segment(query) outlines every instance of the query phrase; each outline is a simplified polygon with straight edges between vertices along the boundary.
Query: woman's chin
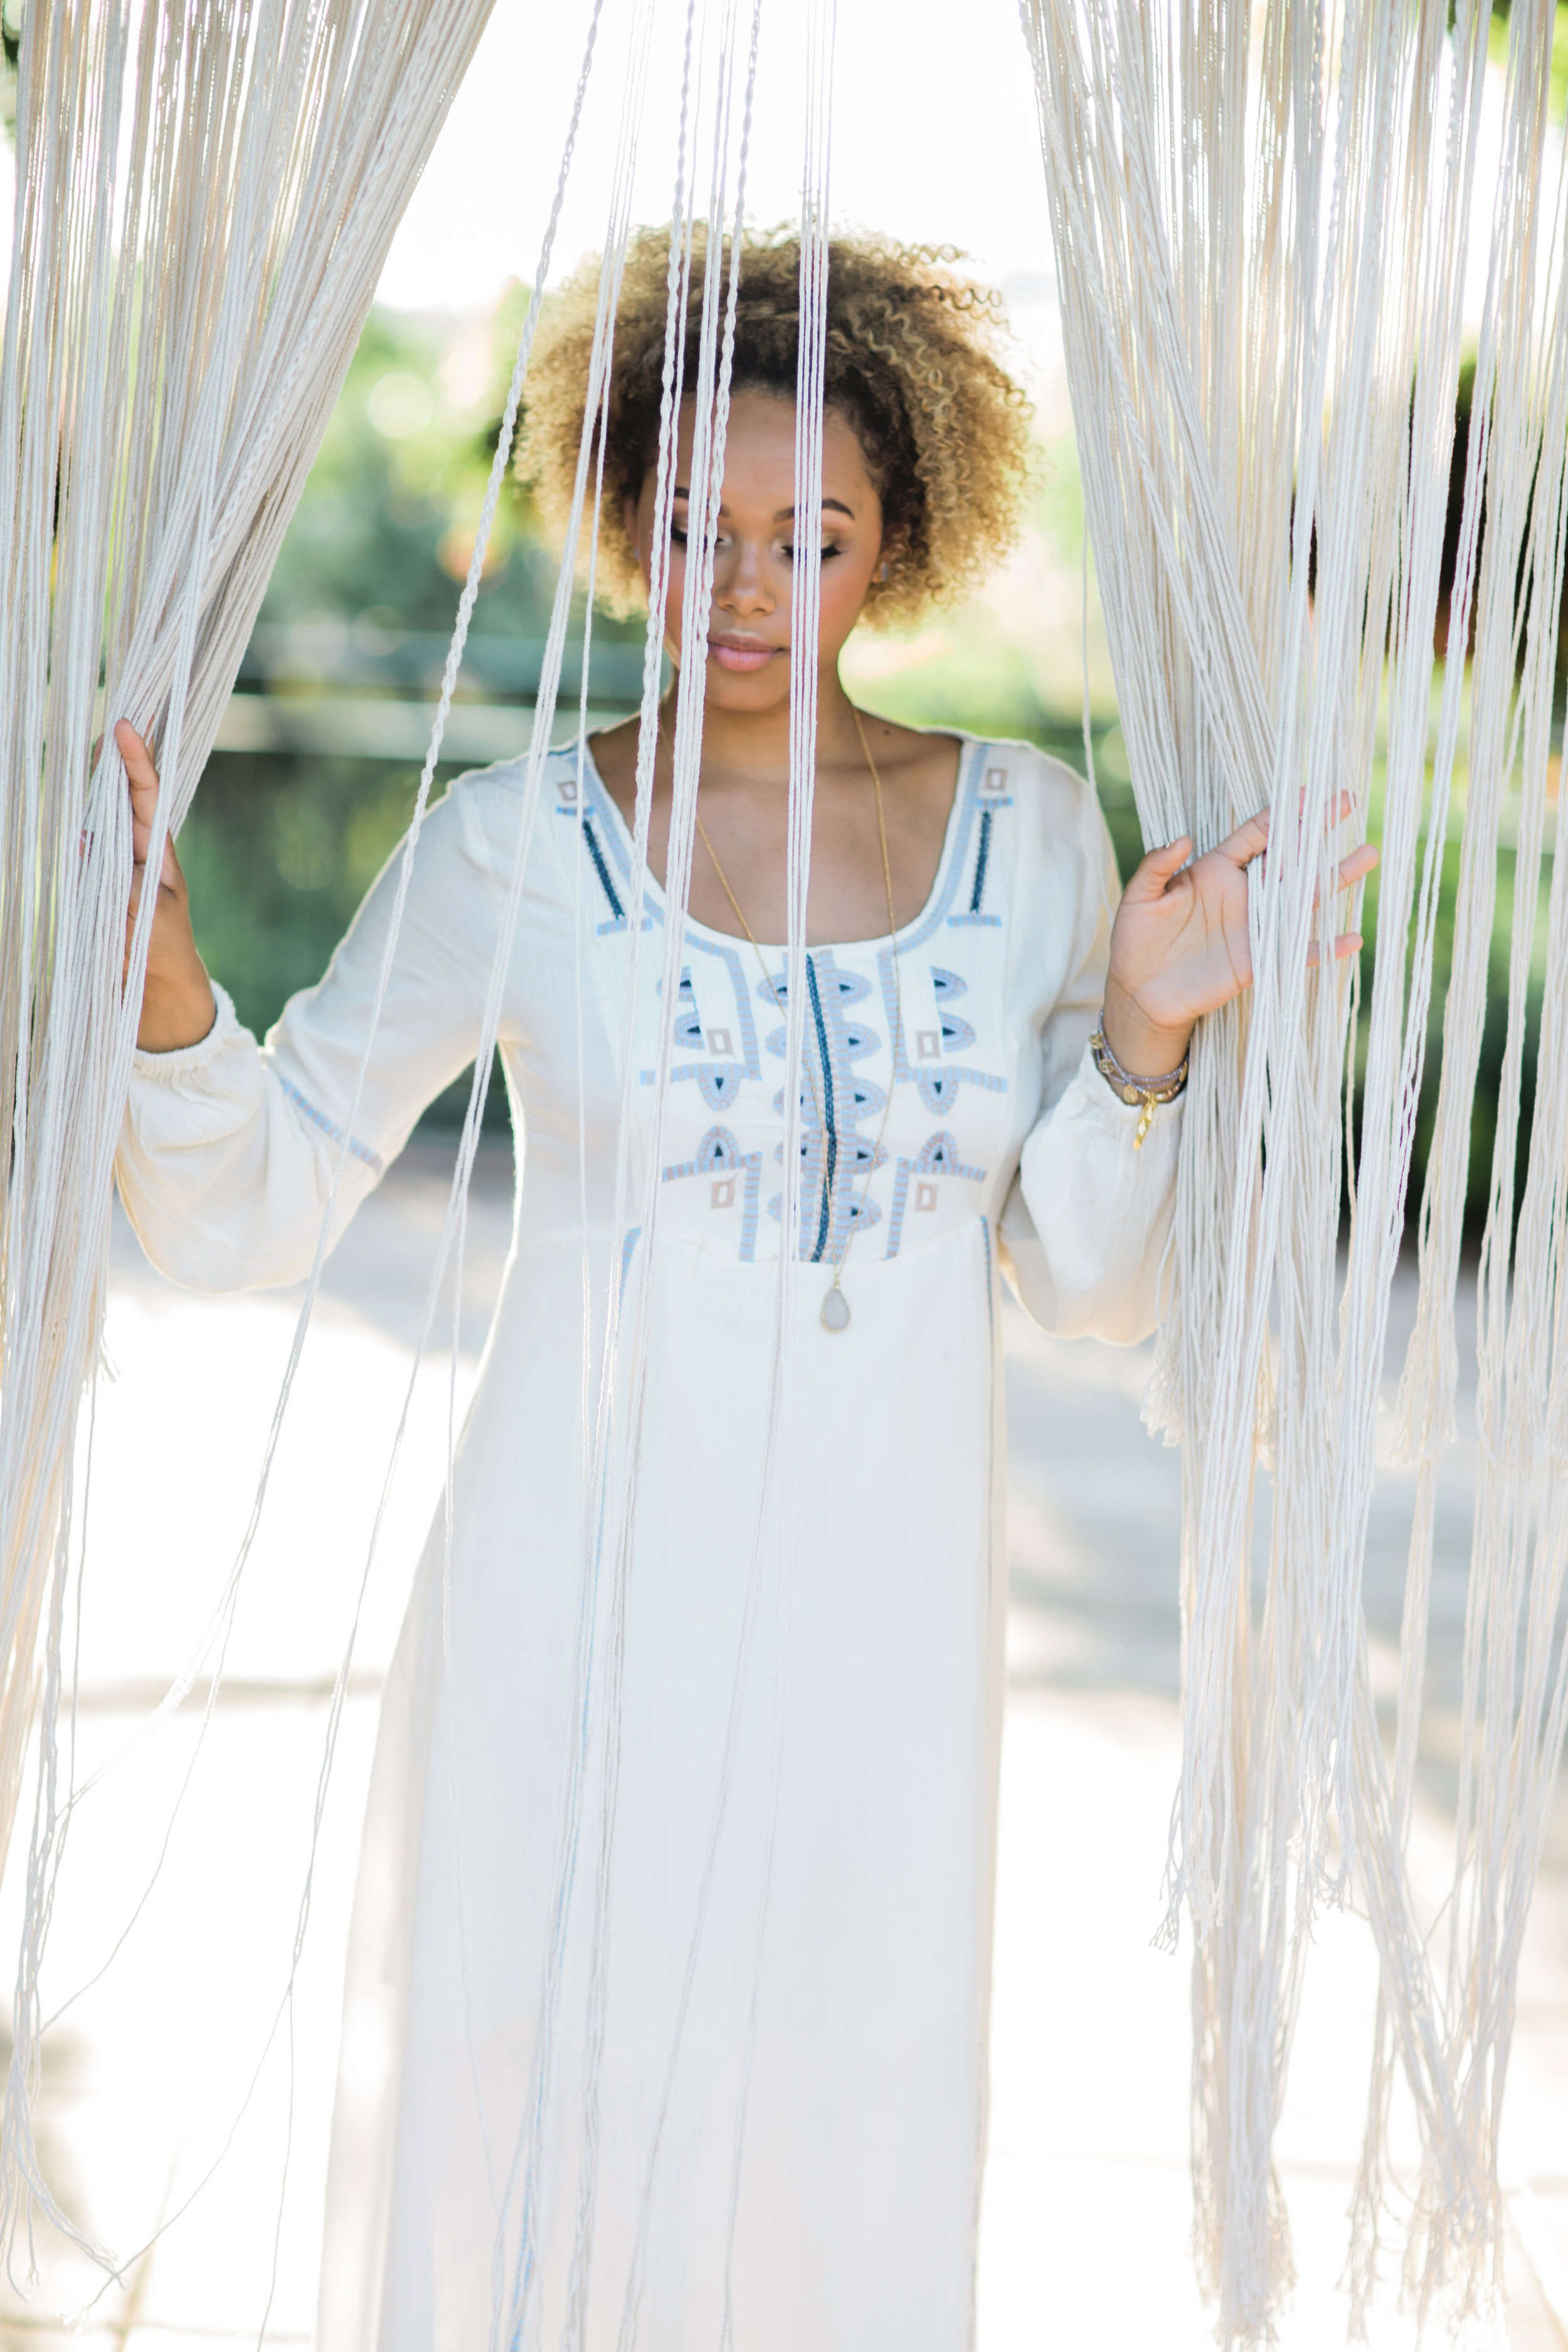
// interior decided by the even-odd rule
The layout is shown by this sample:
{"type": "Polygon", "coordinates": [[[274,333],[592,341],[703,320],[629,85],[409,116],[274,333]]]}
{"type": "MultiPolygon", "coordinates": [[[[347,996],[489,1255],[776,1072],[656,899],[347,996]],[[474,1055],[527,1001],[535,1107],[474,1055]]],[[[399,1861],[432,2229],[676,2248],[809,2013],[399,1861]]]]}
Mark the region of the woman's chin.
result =
{"type": "Polygon", "coordinates": [[[710,652],[705,667],[705,699],[710,706],[728,711],[761,715],[789,704],[790,666],[787,653],[777,654],[757,667],[735,669],[710,652]]]}

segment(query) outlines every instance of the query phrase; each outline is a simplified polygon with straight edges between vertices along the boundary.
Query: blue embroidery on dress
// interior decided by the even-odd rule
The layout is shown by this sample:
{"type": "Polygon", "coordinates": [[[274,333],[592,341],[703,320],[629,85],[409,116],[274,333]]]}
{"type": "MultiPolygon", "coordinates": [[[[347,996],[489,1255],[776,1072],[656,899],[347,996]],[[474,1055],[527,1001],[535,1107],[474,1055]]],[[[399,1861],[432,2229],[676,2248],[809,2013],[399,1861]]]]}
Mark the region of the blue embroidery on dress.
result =
{"type": "MultiPolygon", "coordinates": [[[[941,878],[926,908],[896,939],[906,1022],[900,1024],[891,941],[854,951],[873,977],[840,966],[832,949],[815,949],[805,959],[807,993],[801,1079],[799,1256],[837,1264],[856,1229],[887,1223],[886,1255],[900,1253],[907,1218],[935,1205],[943,1177],[983,1182],[984,1171],[961,1162],[953,1132],[963,1087],[1005,1095],[1006,1077],[973,1065],[978,1032],[958,1009],[974,980],[920,953],[943,929],[1003,927],[1003,916],[984,909],[1007,839],[997,828],[997,812],[1015,806],[1005,753],[984,741],[971,744],[963,764],[941,878]],[[888,1095],[863,1066],[884,1045],[864,1018],[879,992],[885,1012],[893,1085],[909,1084],[916,1102],[940,1125],[911,1158],[879,1146],[888,1095]],[[872,1179],[891,1156],[897,1159],[886,1207],[869,1196],[872,1179]],[[931,1000],[915,992],[929,973],[931,1000]]],[[[784,974],[755,982],[742,945],[698,928],[686,929],[672,1035],[671,1080],[694,1087],[715,1123],[705,1129],[691,1159],[674,1163],[663,1175],[745,1189],[710,1196],[714,1212],[739,1209],[739,1219],[721,1230],[727,1244],[740,1225],[742,1257],[753,1260],[763,1139],[755,1152],[742,1154],[728,1118],[742,1123],[744,1082],[762,1079],[763,1055],[783,1060],[784,1029],[759,1037],[757,1004],[776,1012],[787,991],[784,974]]],[[[627,929],[632,856],[618,814],[589,761],[584,763],[582,809],[562,808],[576,824],[616,919],[599,926],[601,933],[627,929]]],[[[664,903],[651,888],[643,898],[645,930],[665,923],[664,903]]],[[[775,1221],[782,1215],[782,1191],[767,1202],[775,1221]]],[[[773,1095],[773,1116],[783,1117],[783,1088],[773,1095]]]]}
{"type": "Polygon", "coordinates": [[[683,970],[679,976],[675,1026],[675,1042],[689,1051],[700,1053],[703,1047],[703,1038],[689,969],[683,970]]]}
{"type": "MultiPolygon", "coordinates": [[[[279,1080],[283,1092],[302,1114],[331,1140],[341,1145],[345,1141],[345,1130],[311,1103],[297,1087],[288,1080],[279,1080]]],[[[384,1172],[384,1165],[380,1156],[356,1139],[350,1137],[346,1139],[348,1154],[368,1167],[379,1177],[384,1172]]]]}
{"type": "MultiPolygon", "coordinates": [[[[911,970],[913,954],[942,927],[970,925],[1001,928],[1000,916],[951,912],[970,859],[970,841],[978,830],[988,865],[989,829],[995,807],[1010,805],[1010,799],[997,800],[994,780],[1003,771],[985,769],[988,742],[974,743],[965,773],[961,773],[953,845],[942,884],[925,914],[898,942],[900,971],[911,970]]],[[[1006,1092],[1005,1078],[961,1065],[923,1066],[910,1060],[907,1034],[897,1019],[900,996],[893,970],[891,945],[878,950],[879,977],[889,1033],[894,1038],[893,1084],[913,1084],[929,1111],[950,1115],[961,1087],[967,1085],[993,1092],[1006,1092]]],[[[970,1024],[949,1014],[948,1006],[966,990],[966,983],[944,967],[931,967],[942,1024],[943,1055],[963,1053],[975,1041],[970,1024]]],[[[978,855],[975,872],[982,886],[984,877],[978,855]]]]}
{"type": "Polygon", "coordinates": [[[580,821],[580,831],[612,911],[614,928],[624,929],[626,921],[625,909],[614,887],[605,860],[591,821],[584,814],[580,821]]]}
{"type": "Polygon", "coordinates": [[[620,1297],[623,1301],[634,1252],[640,1237],[641,1226],[635,1226],[628,1229],[623,1239],[621,1260],[620,1285],[620,1297]]]}
{"type": "Polygon", "coordinates": [[[950,1008],[968,991],[968,984],[959,974],[933,965],[931,973],[941,1025],[941,1041],[942,1053],[963,1053],[976,1042],[974,1028],[950,1008]]]}
{"type": "MultiPolygon", "coordinates": [[[[576,805],[576,780],[562,782],[557,813],[573,823],[589,856],[612,912],[610,920],[595,926],[598,936],[608,936],[627,930],[626,907],[611,874],[612,859],[629,897],[630,865],[617,833],[618,812],[614,814],[600,780],[584,759],[582,771],[584,786],[583,805],[576,805]],[[602,842],[593,821],[596,814],[605,836],[602,842]]],[[[575,759],[581,747],[573,745],[558,757],[575,759]]],[[[646,908],[640,927],[645,932],[652,927],[646,908]]]]}
{"type": "MultiPolygon", "coordinates": [[[[677,1046],[702,1055],[703,1060],[680,1062],[671,1067],[671,1083],[695,1082],[710,1110],[730,1110],[746,1080],[762,1078],[757,1034],[743,964],[737,951],[688,934],[685,944],[689,956],[707,955],[723,969],[734,1015],[733,1031],[728,1023],[703,1031],[689,964],[682,972],[675,1030],[677,1046]]],[[[652,1083],[653,1073],[646,1072],[642,1082],[652,1083]]]]}
{"type": "Polygon", "coordinates": [[[897,1163],[885,1255],[889,1259],[899,1255],[911,1179],[915,1188],[915,1213],[934,1212],[938,1206],[937,1183],[941,1178],[956,1178],[983,1183],[986,1171],[962,1162],[954,1138],[942,1129],[931,1136],[912,1158],[900,1156],[897,1163]]]}
{"type": "Polygon", "coordinates": [[[995,811],[1013,805],[1011,796],[1000,796],[1006,781],[1005,769],[986,770],[979,786],[986,800],[979,811],[979,834],[969,908],[948,918],[950,927],[1000,928],[1001,917],[982,910],[989,865],[992,833],[995,811]]]}
{"type": "Polygon", "coordinates": [[[830,1208],[837,1166],[837,1140],[833,1063],[828,1045],[815,962],[808,955],[805,961],[811,1004],[822,1095],[821,1114],[825,1129],[825,1150],[817,1233],[811,1258],[820,1262],[827,1241],[830,1208]]]}
{"type": "MultiPolygon", "coordinates": [[[[885,1090],[854,1066],[880,1049],[882,1039],[852,1011],[871,994],[869,982],[839,967],[832,950],[819,949],[805,957],[810,1014],[803,1042],[800,1145],[802,1164],[800,1255],[806,1260],[838,1262],[854,1230],[879,1223],[882,1211],[866,1192],[867,1183],[888,1154],[861,1127],[879,1118],[888,1101],[885,1090]]],[[[779,972],[758,985],[758,998],[786,1002],[788,975],[779,972]]],[[[787,1032],[781,1027],[765,1039],[767,1052],[783,1058],[787,1032]]],[[[769,1213],[776,1219],[782,1215],[782,1192],[770,1199],[769,1213]]],[[[773,1097],[774,1114],[784,1114],[783,1088],[773,1097]]]]}
{"type": "Polygon", "coordinates": [[[960,780],[963,799],[959,833],[941,904],[932,909],[932,919],[919,935],[922,940],[940,920],[951,928],[1001,928],[1002,917],[983,911],[983,898],[989,868],[992,828],[995,811],[1013,805],[1011,796],[1005,793],[1006,769],[985,767],[986,756],[992,747],[984,741],[974,744],[967,778],[960,780]],[[969,866],[971,839],[979,831],[968,907],[954,908],[962,877],[969,866]]]}
{"type": "Polygon", "coordinates": [[[987,866],[989,860],[991,834],[994,818],[992,808],[986,807],[981,811],[979,839],[973,884],[969,910],[972,914],[981,913],[987,866]]]}
{"type": "Polygon", "coordinates": [[[702,1176],[710,1177],[710,1210],[721,1213],[734,1207],[736,1181],[743,1182],[739,1259],[743,1263],[754,1263],[757,1231],[762,1152],[742,1153],[735,1136],[726,1129],[714,1126],[702,1137],[693,1160],[663,1168],[663,1181],[702,1176]]]}
{"type": "MultiPolygon", "coordinates": [[[[890,950],[879,950],[879,975],[885,1005],[897,1035],[893,1075],[894,1084],[913,1084],[925,1106],[933,1114],[949,1113],[963,1086],[977,1087],[987,1092],[1006,1092],[1006,1080],[1000,1076],[960,1065],[948,1066],[911,1063],[907,1049],[907,1034],[896,1022],[898,996],[890,950]]],[[[933,966],[932,976],[938,1003],[942,1052],[961,1053],[976,1041],[972,1025],[948,1009],[959,993],[967,993],[967,984],[952,972],[933,966]]],[[[907,952],[900,960],[900,969],[908,969],[907,952]]]]}

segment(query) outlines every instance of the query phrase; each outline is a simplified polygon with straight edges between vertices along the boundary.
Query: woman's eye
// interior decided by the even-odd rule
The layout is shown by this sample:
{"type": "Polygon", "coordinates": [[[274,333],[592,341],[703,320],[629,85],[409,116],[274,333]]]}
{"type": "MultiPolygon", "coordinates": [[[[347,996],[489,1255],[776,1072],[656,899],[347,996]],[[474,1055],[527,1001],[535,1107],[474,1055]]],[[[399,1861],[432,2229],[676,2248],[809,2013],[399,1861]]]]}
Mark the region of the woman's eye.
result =
{"type": "Polygon", "coordinates": [[[792,543],[785,547],[784,552],[792,562],[799,552],[808,555],[815,553],[821,561],[826,561],[842,553],[842,549],[837,542],[826,541],[821,543],[814,550],[801,550],[792,543]]]}

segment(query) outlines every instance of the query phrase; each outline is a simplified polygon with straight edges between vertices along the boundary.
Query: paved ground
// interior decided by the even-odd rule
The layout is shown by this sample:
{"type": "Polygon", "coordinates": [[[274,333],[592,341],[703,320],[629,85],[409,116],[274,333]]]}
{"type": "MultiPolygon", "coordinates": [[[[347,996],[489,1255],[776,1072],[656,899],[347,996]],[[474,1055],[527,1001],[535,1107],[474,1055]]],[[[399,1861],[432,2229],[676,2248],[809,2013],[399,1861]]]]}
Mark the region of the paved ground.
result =
{"type": "MultiPolygon", "coordinates": [[[[291,2012],[279,2007],[306,1874],[310,1822],[331,1722],[326,1698],[364,1566],[364,1536],[400,1411],[445,1185],[428,1158],[396,1170],[332,1262],[232,1630],[223,1697],[206,1719],[203,1678],[174,1723],[136,1734],[221,1592],[243,1530],[294,1319],[291,1298],[188,1299],[148,1272],[123,1232],[117,1240],[108,1345],[116,1371],[98,1410],[76,1745],[78,1782],[112,1758],[119,1769],[79,1807],[52,1945],[56,1983],[87,1988],[49,2029],[42,2111],[46,2162],[82,2229],[130,2258],[74,2341],[144,2351],[308,2340],[341,1955],[377,1688],[438,1475],[446,1411],[460,1410],[507,1230],[507,1169],[490,1165],[477,1191],[459,1354],[434,1359],[416,1380],[408,1441],[370,1581],[310,1894],[310,1930],[291,2012]],[[180,1801],[165,1864],[112,1969],[91,1983],[158,1864],[161,1826],[180,1801]]],[[[981,2352],[1195,2352],[1210,2341],[1186,2260],[1186,1966],[1150,1948],[1177,1754],[1176,1465],[1138,1423],[1144,1354],[1049,1342],[1016,1317],[1009,1328],[1014,1580],[995,2000],[994,2145],[983,2248],[981,2352]]],[[[1288,2352],[1314,2352],[1344,2340],[1337,2281],[1364,2083],[1372,1991],[1371,1947],[1359,1921],[1335,1917],[1320,1929],[1279,2149],[1302,2282],[1281,2340],[1288,2352]]],[[[1568,2347],[1568,1834],[1557,1830],[1532,1927],[1513,2069],[1507,2169],[1512,2200],[1510,2345],[1524,2352],[1568,2347]]],[[[35,2300],[6,2299],[0,2348],[65,2341],[50,2315],[82,2304],[98,2274],[46,2232],[35,2300]]],[[[1462,1450],[1441,1513],[1434,1688],[1451,1689],[1461,1597],[1468,1463],[1462,1450]]],[[[1368,1585],[1382,1675],[1391,1671],[1406,1491],[1391,1476],[1379,1494],[1368,1585]]],[[[1438,1837],[1449,1785],[1441,1717],[1422,1768],[1422,1835],[1438,1837]]],[[[1373,2344],[1407,2347],[1410,2325],[1384,2314],[1373,2344]]],[[[0,1902],[0,1945],[15,1934],[16,1872],[0,1902]]]]}

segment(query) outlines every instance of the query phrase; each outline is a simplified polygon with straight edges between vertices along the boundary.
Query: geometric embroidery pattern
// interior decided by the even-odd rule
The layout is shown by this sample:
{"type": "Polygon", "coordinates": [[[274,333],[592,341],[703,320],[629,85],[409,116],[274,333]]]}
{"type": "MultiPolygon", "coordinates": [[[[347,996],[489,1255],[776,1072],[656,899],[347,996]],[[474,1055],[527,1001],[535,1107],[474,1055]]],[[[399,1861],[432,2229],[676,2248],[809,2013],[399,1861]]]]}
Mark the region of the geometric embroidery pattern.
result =
{"type": "MultiPolygon", "coordinates": [[[[870,982],[863,976],[843,969],[831,949],[811,950],[804,960],[808,998],[805,1032],[801,1096],[800,1256],[811,1262],[839,1262],[853,1233],[880,1222],[881,1210],[865,1191],[868,1181],[887,1157],[874,1132],[887,1101],[886,1091],[855,1065],[880,1050],[882,1040],[856,1010],[871,997],[870,982]]],[[[787,1004],[787,974],[773,974],[772,990],[759,982],[758,995],[787,1004]]],[[[765,1040],[768,1052],[782,1059],[787,1041],[781,1026],[765,1040]]],[[[772,1197],[768,1209],[774,1219],[782,1214],[782,1193],[772,1197]]],[[[774,1097],[775,1113],[784,1116],[783,1088],[774,1097]]]]}
{"type": "Polygon", "coordinates": [[[939,1206],[938,1183],[942,1178],[984,1182],[986,1170],[962,1162],[953,1137],[943,1129],[929,1137],[917,1154],[897,1160],[885,1254],[890,1259],[900,1253],[906,1214],[934,1212],[939,1206]]]}
{"type": "Polygon", "coordinates": [[[710,1110],[730,1110],[745,1082],[762,1078],[757,1035],[740,953],[700,942],[689,935],[687,944],[693,956],[703,953],[709,968],[700,973],[703,1003],[700,1008],[691,964],[682,971],[675,1024],[676,1049],[701,1058],[676,1061],[670,1069],[671,1084],[694,1083],[710,1110]],[[721,999],[722,1021],[710,1017],[715,995],[721,999]],[[709,1027],[702,1027],[702,1011],[710,1012],[709,1027]]]}
{"type": "MultiPolygon", "coordinates": [[[[917,1028],[912,1034],[917,1055],[911,1059],[907,1049],[910,1041],[905,1027],[899,1027],[894,1063],[894,1085],[913,1084],[928,1109],[934,1114],[949,1113],[961,1087],[967,1085],[991,1091],[1005,1091],[1005,1079],[990,1072],[929,1057],[927,1034],[917,1028]]],[[[931,972],[940,1024],[940,1034],[931,1040],[942,1056],[965,1053],[975,1044],[975,1031],[954,1009],[967,991],[967,983],[950,968],[931,966],[931,972]]],[[[884,1001],[889,1010],[889,1029],[896,1027],[897,995],[890,955],[883,953],[879,957],[884,1001]]],[[[900,957],[900,971],[909,970],[911,960],[906,948],[900,957]]]]}
{"type": "Polygon", "coordinates": [[[736,1206],[738,1185],[742,1210],[738,1255],[741,1263],[754,1263],[760,1188],[761,1152],[742,1153],[733,1133],[718,1125],[706,1131],[692,1160],[663,1168],[663,1181],[703,1178],[709,1181],[709,1208],[720,1213],[736,1206]]]}
{"type": "MultiPolygon", "coordinates": [[[[805,1261],[838,1264],[854,1234],[886,1224],[884,1255],[909,1251],[921,1226],[948,1228],[957,1203],[952,1184],[984,1181],[984,1171],[959,1158],[963,1089],[1005,1095],[1006,1078],[979,1063],[958,931],[1003,928],[994,906],[1002,850],[999,814],[1014,805],[1006,764],[987,764],[994,747],[973,742],[963,762],[938,878],[925,908],[897,935],[900,988],[894,982],[892,942],[844,951],[815,947],[805,955],[798,1254],[805,1261]],[[933,1129],[917,1151],[900,1150],[917,1102],[933,1129]],[[884,1074],[896,1090],[887,1145],[878,1141],[888,1107],[884,1074]],[[891,1181],[873,1182],[891,1157],[891,1181]],[[883,1022],[868,1019],[879,996],[883,1022]]],[[[709,1188],[691,1198],[720,1248],[754,1263],[766,1132],[753,1091],[752,1150],[742,1151],[749,1089],[764,1086],[765,1057],[782,1060],[785,1036],[775,1017],[788,985],[784,971],[759,982],[749,946],[689,921],[672,1024],[671,1086],[699,1098],[709,1118],[690,1156],[662,1169],[663,1181],[709,1188]]],[[[557,809],[577,835],[571,854],[584,861],[595,899],[610,919],[595,925],[600,935],[629,931],[632,853],[623,819],[588,760],[584,760],[581,805],[572,782],[562,782],[557,809]]],[[[643,888],[641,929],[661,928],[666,919],[662,895],[650,877],[643,888]]],[[[783,1088],[772,1089],[773,1119],[783,1118],[783,1088]]],[[[1001,941],[986,941],[985,962],[994,971],[1001,941]]],[[[773,1220],[782,1214],[782,1189],[767,1201],[773,1220]]]]}

